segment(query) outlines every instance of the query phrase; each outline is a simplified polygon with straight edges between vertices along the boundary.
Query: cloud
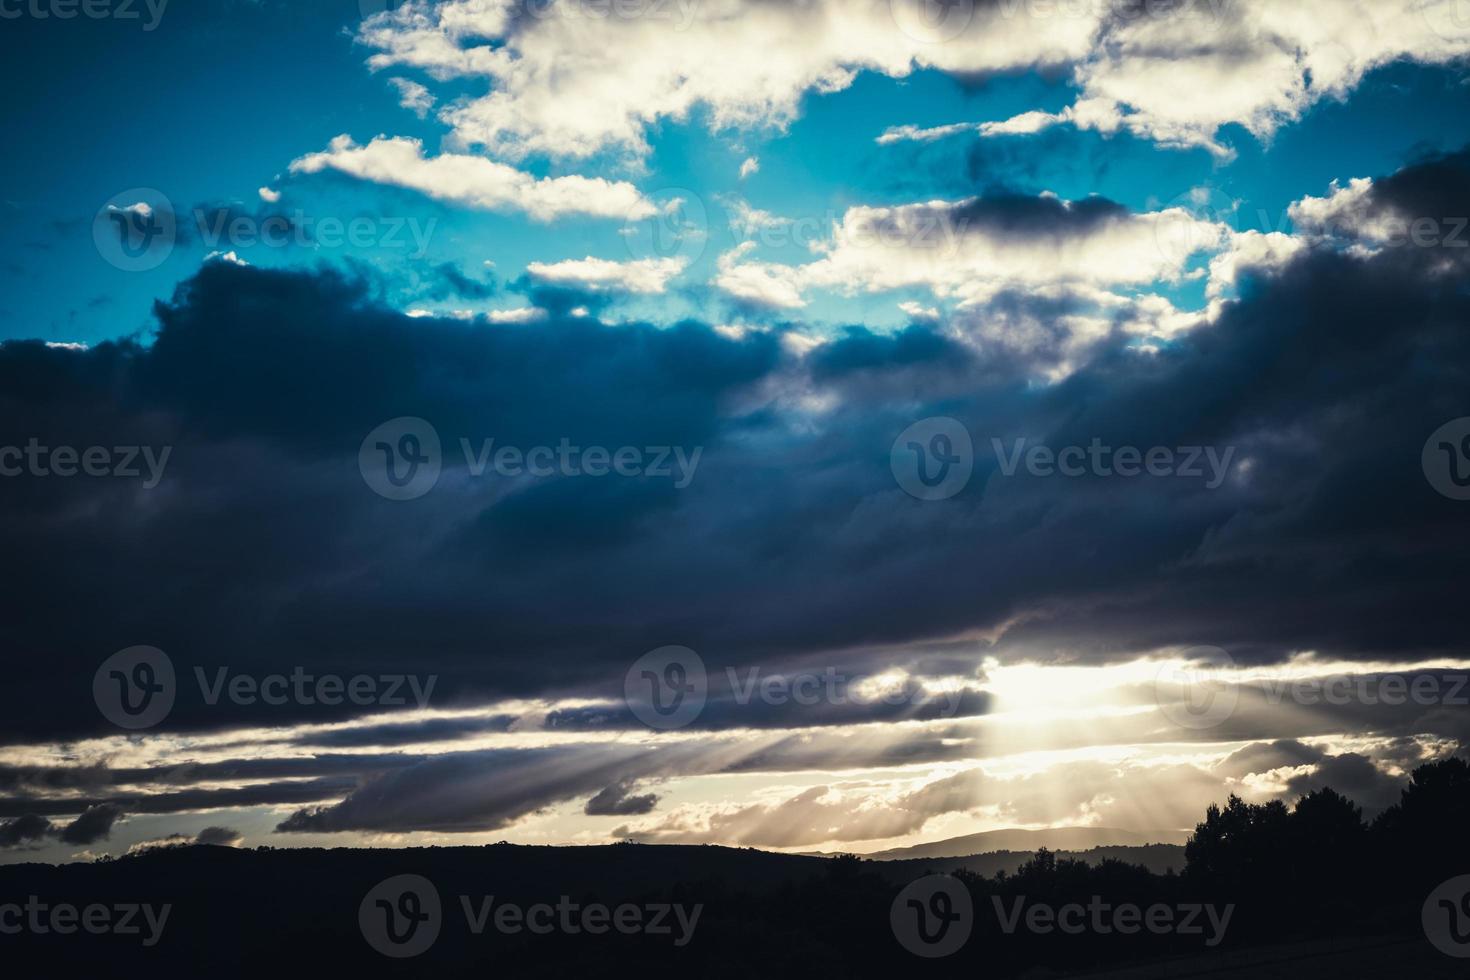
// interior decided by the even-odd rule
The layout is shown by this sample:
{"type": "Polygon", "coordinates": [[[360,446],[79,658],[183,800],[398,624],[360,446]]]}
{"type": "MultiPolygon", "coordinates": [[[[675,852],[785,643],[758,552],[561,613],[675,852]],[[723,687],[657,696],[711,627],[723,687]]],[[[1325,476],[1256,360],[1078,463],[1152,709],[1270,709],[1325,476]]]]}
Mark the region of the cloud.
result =
{"type": "Polygon", "coordinates": [[[511,309],[489,311],[483,315],[492,323],[499,324],[521,324],[535,322],[546,318],[547,314],[545,310],[534,307],[520,307],[511,309]]]}
{"type": "Polygon", "coordinates": [[[554,263],[532,262],[527,267],[527,272],[534,278],[551,283],[576,286],[595,291],[613,290],[637,294],[664,294],[670,280],[681,273],[687,265],[687,260],[679,258],[644,259],[621,262],[596,258],[589,256],[580,260],[567,260],[554,263]]]}
{"type": "Polygon", "coordinates": [[[232,828],[220,826],[210,826],[203,829],[195,836],[194,843],[202,845],[227,846],[237,846],[244,836],[240,832],[232,828]]]}
{"type": "Polygon", "coordinates": [[[422,69],[439,78],[485,78],[490,93],[466,100],[440,113],[461,143],[512,159],[534,154],[582,158],[607,149],[640,156],[648,152],[645,129],[664,119],[684,121],[697,109],[707,111],[712,128],[763,126],[782,128],[795,118],[806,92],[834,92],[848,87],[861,69],[904,78],[918,67],[960,72],[997,71],[1064,62],[1085,55],[1099,16],[1035,17],[1007,5],[982,3],[940,39],[917,1],[823,0],[799,5],[740,0],[719,4],[669,5],[663,15],[601,18],[593,30],[579,17],[515,17],[513,3],[455,0],[441,4],[413,3],[365,21],[357,38],[376,52],[368,62],[375,70],[401,66],[422,69]],[[727,70],[734,60],[747,67],[740,71],[727,70]]]}
{"type": "Polygon", "coordinates": [[[934,127],[920,127],[909,125],[890,127],[875,140],[880,146],[906,142],[933,142],[966,132],[974,132],[983,136],[1028,135],[1037,133],[1053,125],[1071,118],[1073,112],[1069,109],[1058,113],[1052,113],[1035,110],[1025,112],[1008,119],[974,124],[950,124],[934,127]]]}
{"type": "Polygon", "coordinates": [[[394,77],[388,80],[399,94],[400,106],[413,112],[422,120],[436,104],[436,99],[425,86],[420,83],[407,79],[394,77]]]}
{"type": "Polygon", "coordinates": [[[1403,59],[1440,65],[1470,54],[1470,33],[1436,28],[1455,23],[1454,0],[1353,0],[1347,4],[1317,0],[1285,8],[1268,0],[1233,0],[1229,2],[1184,6],[1182,15],[1118,17],[1074,70],[1082,94],[1074,104],[1055,114],[1029,112],[982,132],[988,135],[1023,133],[1064,122],[1108,133],[1123,129],[1166,146],[1201,147],[1224,159],[1234,152],[1218,139],[1221,128],[1236,123],[1264,141],[1322,99],[1345,97],[1372,69],[1403,59]]]}
{"type": "Polygon", "coordinates": [[[589,816],[626,816],[647,814],[655,808],[659,798],[656,794],[632,795],[630,783],[622,782],[606,787],[588,800],[583,811],[589,816]]]}
{"type": "Polygon", "coordinates": [[[173,848],[203,845],[236,847],[243,838],[242,834],[232,828],[217,826],[203,828],[197,835],[180,834],[172,834],[165,837],[139,841],[129,846],[127,853],[133,855],[163,848],[173,848]]]}
{"type": "Polygon", "coordinates": [[[1216,770],[1227,776],[1237,779],[1255,773],[1266,773],[1276,769],[1313,765],[1321,761],[1326,754],[1323,750],[1292,739],[1282,739],[1268,743],[1256,742],[1239,749],[1216,766],[1216,770]]]}
{"type": "Polygon", "coordinates": [[[746,242],[723,254],[717,259],[717,274],[713,282],[716,287],[735,299],[758,306],[776,309],[800,309],[808,304],[802,295],[803,277],[799,268],[760,262],[741,262],[742,258],[756,248],[755,242],[746,242]]]}
{"type": "Polygon", "coordinates": [[[74,845],[89,845],[98,841],[108,839],[114,826],[123,816],[122,810],[111,804],[100,804],[88,808],[71,823],[61,829],[58,836],[63,843],[74,845]]]}
{"type": "MultiPolygon", "coordinates": [[[[54,816],[73,813],[85,806],[89,813],[95,810],[148,814],[176,813],[191,810],[301,805],[339,798],[359,785],[362,779],[355,777],[308,779],[296,782],[255,783],[224,788],[187,788],[169,792],[144,793],[128,792],[112,793],[108,799],[29,795],[0,799],[0,816],[25,815],[31,813],[54,816]]],[[[187,782],[188,770],[176,777],[175,782],[187,782]]],[[[100,813],[88,819],[94,824],[103,818],[100,813]]],[[[354,768],[361,774],[368,768],[360,764],[354,768]]]]}
{"type": "Polygon", "coordinates": [[[932,142],[965,132],[977,131],[978,127],[971,124],[949,124],[936,127],[920,127],[912,125],[905,125],[890,127],[874,140],[880,145],[887,145],[904,142],[932,142]]]}
{"type": "Polygon", "coordinates": [[[614,836],[649,843],[704,843],[716,839],[737,846],[776,847],[809,846],[835,840],[862,840],[891,838],[921,829],[927,816],[897,807],[874,806],[861,799],[844,798],[827,786],[816,786],[776,804],[757,804],[711,813],[703,824],[676,817],[645,831],[623,826],[614,831],[614,836]]]}
{"type": "Polygon", "coordinates": [[[744,160],[739,169],[739,179],[744,180],[760,171],[760,160],[756,157],[752,156],[744,160]]]}
{"type": "Polygon", "coordinates": [[[1288,782],[1288,791],[1292,797],[1299,797],[1329,786],[1361,806],[1370,818],[1398,801],[1402,785],[1401,780],[1384,772],[1368,758],[1358,753],[1344,753],[1323,760],[1316,764],[1310,773],[1293,776],[1288,782]]]}
{"type": "MultiPolygon", "coordinates": [[[[574,694],[614,705],[630,660],[673,639],[702,652],[713,673],[817,659],[862,675],[909,662],[916,644],[955,643],[966,658],[1052,655],[1101,664],[1198,643],[1224,647],[1242,663],[1277,662],[1303,650],[1347,660],[1456,654],[1455,585],[1466,529],[1425,478],[1418,455],[1429,434],[1464,411],[1467,303],[1451,247],[1313,248],[1232,273],[1241,286],[1203,321],[1145,352],[1129,328],[1140,315],[1169,319],[1170,308],[1049,291],[1048,276],[1117,278],[1102,242],[1131,246],[1137,217],[1110,203],[989,200],[973,204],[960,248],[992,256],[1033,289],[997,291],[974,315],[886,330],[720,329],[699,322],[603,324],[576,295],[531,325],[405,315],[382,304],[376,284],[329,271],[207,265],[158,308],[156,338],[59,351],[33,341],[0,345],[0,445],[173,446],[167,477],[154,494],[126,480],[0,481],[0,543],[29,574],[12,584],[12,641],[37,655],[0,694],[0,738],[11,744],[106,734],[91,700],[46,696],[134,637],[166,649],[185,680],[198,668],[269,674],[306,662],[325,672],[437,674],[445,705],[574,694]],[[486,480],[473,477],[458,446],[494,437],[498,446],[702,446],[698,477],[682,491],[659,479],[486,480]],[[991,445],[1047,444],[1234,449],[1226,480],[1004,475],[991,445]],[[446,449],[440,485],[412,506],[382,501],[363,481],[357,454],[367,432],[403,414],[432,420],[446,449]],[[891,446],[914,421],[939,414],[960,420],[974,436],[975,469],[963,492],[940,507],[913,500],[893,480],[891,446]],[[199,541],[232,555],[230,591],[197,587],[199,541]],[[1054,270],[1026,266],[1028,252],[1050,238],[1099,258],[1096,267],[1063,254],[1054,270]],[[60,615],[57,596],[92,594],[88,617],[60,615]]],[[[185,683],[168,724],[178,733],[348,718],[322,705],[209,705],[185,683]]],[[[306,806],[353,791],[361,775],[321,784],[196,790],[162,799],[134,791],[87,794],[125,809],[230,801],[306,806]]],[[[1426,213],[1460,214],[1451,156],[1373,180],[1426,213]]],[[[966,280],[913,263],[885,273],[965,294],[966,280]]],[[[52,797],[41,810],[15,799],[3,816],[76,814],[52,797]]],[[[905,228],[912,211],[873,208],[866,226],[905,228]]],[[[568,798],[585,799],[626,775],[614,766],[568,798]]],[[[750,724],[717,698],[712,725],[750,724]]],[[[954,216],[955,204],[918,206],[954,216]]]]}
{"type": "Polygon", "coordinates": [[[1228,791],[1220,778],[1191,765],[1105,763],[1064,763],[1024,776],[996,777],[974,767],[903,790],[865,784],[813,786],[777,802],[708,809],[680,808],[653,824],[618,827],[614,835],[646,843],[723,843],[762,847],[809,847],[822,844],[882,840],[920,832],[933,820],[946,814],[987,812],[992,819],[1015,825],[1124,827],[1172,834],[1191,826],[1210,803],[1220,800],[1228,791]]]}
{"type": "Polygon", "coordinates": [[[384,774],[333,805],[299,810],[276,826],[279,833],[339,832],[346,830],[402,831],[424,829],[455,833],[500,829],[529,812],[615,784],[646,750],[609,745],[578,749],[540,749],[470,752],[430,759],[410,767],[384,774]]]}
{"type": "MultiPolygon", "coordinates": [[[[461,143],[513,159],[536,153],[580,158],[612,148],[638,157],[648,153],[646,129],[664,119],[683,121],[702,108],[714,128],[788,125],[797,115],[804,94],[845,90],[861,70],[902,78],[924,67],[965,75],[1039,66],[1068,68],[1081,96],[1059,113],[1031,112],[976,128],[987,135],[1030,133],[1062,121],[1108,133],[1125,130],[1168,146],[1203,147],[1224,158],[1232,152],[1218,139],[1221,128],[1236,123],[1263,140],[1322,99],[1344,97],[1373,68],[1403,59],[1438,65],[1470,53],[1470,35],[1454,29],[1456,0],[1318,0],[1286,7],[1268,0],[1216,0],[1125,9],[1100,3],[1054,7],[1002,2],[954,5],[938,20],[919,1],[827,0],[795,5],[745,0],[692,6],[685,14],[602,19],[594,31],[578,18],[513,16],[511,3],[456,0],[440,4],[413,3],[369,19],[359,33],[375,70],[406,65],[441,79],[468,77],[489,79],[489,94],[458,103],[441,114],[461,143]],[[737,73],[723,70],[732,58],[752,68],[737,73]]],[[[879,141],[941,138],[968,125],[894,128],[879,141]]]]}
{"type": "Polygon", "coordinates": [[[852,207],[845,212],[827,240],[815,245],[822,257],[798,266],[746,260],[756,246],[749,241],[720,257],[714,285],[736,298],[789,310],[805,306],[804,292],[815,288],[871,292],[923,286],[938,297],[957,300],[961,306],[985,303],[1006,290],[1073,289],[1109,303],[1098,290],[1181,281],[1194,254],[1221,249],[1231,239],[1229,227],[1181,208],[1137,214],[1101,197],[1065,202],[1052,195],[1028,196],[1001,193],[955,201],[935,201],[891,207],[852,207]]]}
{"type": "Polygon", "coordinates": [[[637,220],[654,215],[655,208],[629,183],[574,175],[538,178],[507,165],[476,156],[448,153],[426,158],[421,140],[380,136],[361,147],[344,134],[333,139],[327,151],[308,154],[292,162],[291,173],[314,174],[331,169],[362,180],[411,189],[441,201],[484,210],[525,213],[537,221],[548,221],[571,215],[637,220]]]}
{"type": "Polygon", "coordinates": [[[911,301],[906,301],[899,304],[899,308],[912,319],[919,320],[937,320],[940,316],[939,311],[932,307],[926,307],[919,303],[911,301]]]}
{"type": "Polygon", "coordinates": [[[13,848],[37,844],[53,833],[53,829],[49,820],[33,814],[27,814],[12,819],[0,821],[0,848],[13,848]]]}

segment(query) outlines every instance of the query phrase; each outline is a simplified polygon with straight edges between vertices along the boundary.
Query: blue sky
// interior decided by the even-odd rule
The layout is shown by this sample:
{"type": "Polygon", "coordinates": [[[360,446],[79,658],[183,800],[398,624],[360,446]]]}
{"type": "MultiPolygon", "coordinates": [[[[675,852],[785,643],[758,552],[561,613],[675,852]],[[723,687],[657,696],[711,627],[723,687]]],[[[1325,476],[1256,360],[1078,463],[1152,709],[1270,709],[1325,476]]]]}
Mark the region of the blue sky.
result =
{"type": "MultiPolygon", "coordinates": [[[[367,70],[368,49],[354,35],[362,16],[354,3],[209,2],[167,8],[151,32],[145,20],[20,20],[5,25],[16,44],[2,69],[9,90],[43,92],[43,98],[9,100],[1,112],[8,131],[31,134],[27,152],[8,159],[2,244],[8,256],[4,335],[87,343],[148,330],[152,300],[165,297],[213,248],[192,242],[151,273],[121,273],[101,259],[91,241],[91,216],[116,193],[154,187],[186,213],[197,206],[234,203],[253,211],[262,205],[257,194],[294,160],[344,133],[363,143],[377,134],[411,136],[436,149],[447,135],[445,127],[401,107],[390,77],[434,82],[421,71],[367,70]]],[[[1202,149],[1174,149],[1128,135],[1067,130],[978,141],[964,134],[917,146],[878,146],[874,139],[890,127],[1002,120],[1028,110],[1056,111],[1073,100],[1079,87],[1062,73],[1015,70],[979,78],[923,68],[902,79],[864,71],[842,92],[804,93],[790,125],[711,128],[709,108],[697,105],[686,121],[664,120],[649,130],[651,150],[641,167],[619,167],[611,154],[585,167],[539,155],[526,164],[535,173],[624,173],[649,194],[674,187],[696,194],[714,227],[710,242],[680,281],[695,287],[712,272],[717,255],[733,245],[723,201],[734,195],[771,214],[803,218],[809,241],[852,204],[899,204],[935,195],[956,199],[1000,188],[1076,199],[1097,193],[1139,211],[1167,206],[1194,188],[1208,188],[1239,205],[1238,226],[1289,229],[1288,204],[1308,195],[1323,195],[1331,181],[1391,172],[1419,154],[1454,149],[1470,121],[1462,69],[1400,60],[1371,70],[1350,92],[1309,105],[1302,119],[1261,140],[1236,124],[1221,130],[1236,157],[1224,163],[1202,149]],[[761,170],[743,182],[737,173],[748,155],[760,158],[761,170]]],[[[630,257],[623,220],[565,218],[552,223],[433,205],[415,193],[325,179],[294,184],[282,210],[299,209],[316,219],[380,214],[436,221],[428,249],[239,246],[239,257],[261,265],[358,259],[407,278],[438,263],[453,262],[478,275],[490,260],[502,282],[520,277],[528,263],[594,256],[618,261],[630,257]]],[[[889,296],[832,294],[815,298],[806,317],[835,325],[853,322],[895,328],[904,322],[889,296]]],[[[633,307],[638,315],[667,318],[671,310],[718,319],[732,315],[720,296],[686,294],[633,307]]],[[[801,262],[805,248],[779,240],[755,254],[772,261],[801,262]]],[[[460,78],[435,87],[445,96],[484,91],[483,81],[460,78]]]]}

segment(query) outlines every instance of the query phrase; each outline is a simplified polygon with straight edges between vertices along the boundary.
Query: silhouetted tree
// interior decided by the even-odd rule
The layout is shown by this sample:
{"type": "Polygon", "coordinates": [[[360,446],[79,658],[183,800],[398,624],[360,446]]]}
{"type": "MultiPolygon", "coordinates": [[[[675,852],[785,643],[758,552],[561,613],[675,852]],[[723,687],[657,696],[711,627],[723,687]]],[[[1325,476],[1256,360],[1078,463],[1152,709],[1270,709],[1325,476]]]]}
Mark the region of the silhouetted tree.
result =
{"type": "Polygon", "coordinates": [[[1444,879],[1447,869],[1454,869],[1461,873],[1470,872],[1470,764],[1457,756],[1416,767],[1398,803],[1385,810],[1373,824],[1377,860],[1385,866],[1386,875],[1404,887],[1417,887],[1444,879]]]}
{"type": "Polygon", "coordinates": [[[1214,804],[1208,808],[1205,821],[1199,824],[1186,846],[1187,873],[1194,878],[1231,894],[1245,888],[1261,888],[1273,876],[1279,874],[1287,848],[1289,815],[1284,805],[1278,801],[1261,804],[1249,804],[1232,794],[1223,810],[1214,804]]]}

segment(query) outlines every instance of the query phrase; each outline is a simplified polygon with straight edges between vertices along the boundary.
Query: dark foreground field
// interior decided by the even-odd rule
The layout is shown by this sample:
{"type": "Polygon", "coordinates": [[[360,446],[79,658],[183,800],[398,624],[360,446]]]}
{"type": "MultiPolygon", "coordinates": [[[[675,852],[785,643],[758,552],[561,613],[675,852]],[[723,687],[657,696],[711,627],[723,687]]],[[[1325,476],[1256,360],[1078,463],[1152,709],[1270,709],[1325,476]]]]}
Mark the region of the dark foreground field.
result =
{"type": "MultiPolygon", "coordinates": [[[[994,925],[993,896],[1044,892],[1055,902],[1096,892],[1113,902],[1184,901],[1192,896],[1180,880],[1116,864],[1097,869],[1029,868],[1003,882],[957,873],[974,894],[975,928],[967,943],[946,958],[921,958],[902,946],[889,921],[894,899],[915,871],[910,862],[893,863],[793,856],[729,848],[625,845],[566,848],[502,846],[392,850],[242,850],[203,846],[169,849],[100,864],[0,867],[0,904],[36,901],[43,928],[0,937],[7,976],[81,976],[83,970],[120,971],[127,976],[295,976],[342,970],[394,976],[566,976],[603,973],[609,966],[708,977],[861,975],[1044,976],[1153,964],[1106,975],[1122,977],[1231,976],[1245,977],[1464,976],[1464,961],[1449,959],[1430,946],[1419,927],[1417,903],[1390,903],[1374,909],[1344,909],[1341,922],[1283,922],[1280,905],[1236,908],[1230,931],[1215,949],[1197,936],[1005,934],[994,925]],[[429,880],[438,896],[437,933],[421,954],[401,959],[380,952],[384,927],[362,923],[364,899],[383,883],[406,874],[429,880]],[[504,905],[526,910],[541,902],[550,907],[552,931],[536,935],[525,919],[498,928],[495,914],[504,905]],[[91,905],[105,906],[114,929],[94,936],[79,924],[91,905]],[[76,931],[60,935],[48,916],[57,905],[78,907],[76,931]],[[584,910],[601,905],[609,910],[603,934],[589,935],[584,910]],[[615,928],[619,905],[636,909],[639,932],[615,928]],[[1268,936],[1317,933],[1325,937],[1286,945],[1262,941],[1268,936]],[[554,916],[559,902],[574,910],[575,935],[554,916]]],[[[397,936],[409,932],[406,911],[397,936]]],[[[388,907],[404,912],[395,893],[388,907]]],[[[388,911],[369,905],[369,918],[388,911]]]]}

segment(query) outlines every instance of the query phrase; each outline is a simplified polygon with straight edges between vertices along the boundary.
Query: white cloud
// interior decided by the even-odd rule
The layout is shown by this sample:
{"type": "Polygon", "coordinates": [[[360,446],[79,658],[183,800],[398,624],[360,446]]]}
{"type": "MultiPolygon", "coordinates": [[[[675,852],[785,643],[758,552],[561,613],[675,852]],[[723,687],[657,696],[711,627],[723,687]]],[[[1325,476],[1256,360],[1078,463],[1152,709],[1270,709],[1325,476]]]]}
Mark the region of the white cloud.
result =
{"type": "Polygon", "coordinates": [[[504,310],[493,310],[482,312],[471,310],[460,310],[438,311],[422,308],[415,308],[405,311],[405,315],[412,319],[423,319],[434,318],[470,321],[482,319],[495,324],[522,324],[536,322],[545,318],[547,314],[545,310],[537,307],[524,307],[504,310]]]}
{"type": "Polygon", "coordinates": [[[1373,181],[1368,178],[1355,178],[1345,186],[1334,180],[1325,198],[1307,196],[1289,206],[1288,213],[1298,233],[1313,240],[1334,239],[1359,239],[1370,245],[1380,245],[1393,239],[1396,231],[1403,230],[1403,221],[1389,209],[1375,206],[1372,199],[1373,181]]]}
{"type": "Polygon", "coordinates": [[[742,164],[739,171],[739,178],[743,180],[760,171],[760,163],[757,157],[752,156],[746,159],[742,164]]]}
{"type": "Polygon", "coordinates": [[[925,307],[919,303],[911,301],[904,301],[899,304],[899,309],[912,318],[918,320],[937,320],[941,315],[935,307],[925,307]]]}
{"type": "Polygon", "coordinates": [[[639,157],[648,151],[645,129],[661,119],[686,120],[695,108],[704,108],[713,127],[784,126],[797,116],[804,93],[844,90],[863,69],[903,78],[919,67],[970,72],[1065,64],[1085,56],[1106,5],[1077,16],[1031,16],[1026,5],[984,6],[938,42],[909,7],[918,0],[810,0],[804,3],[772,3],[765,0],[707,0],[686,10],[690,20],[681,26],[659,17],[515,17],[515,0],[454,0],[436,5],[420,0],[367,20],[358,39],[378,52],[369,61],[375,69],[403,66],[421,69],[438,78],[479,77],[489,80],[489,93],[449,107],[441,115],[464,146],[480,146],[511,159],[536,152],[575,158],[614,148],[639,157]]]}
{"type": "Polygon", "coordinates": [[[524,307],[505,310],[493,310],[484,314],[488,321],[498,324],[521,324],[535,322],[545,318],[547,311],[534,307],[524,307]]]}
{"type": "Polygon", "coordinates": [[[1073,107],[1068,107],[1056,113],[1034,110],[1025,112],[1003,120],[983,122],[978,124],[962,123],[925,128],[909,125],[891,127],[876,139],[877,144],[886,145],[901,142],[932,142],[962,133],[973,132],[987,137],[1005,135],[1027,135],[1034,134],[1059,123],[1071,121],[1077,113],[1073,107]]]}
{"type": "Polygon", "coordinates": [[[1033,134],[1071,117],[1071,109],[1056,113],[1051,113],[1040,111],[1029,111],[1002,121],[981,123],[977,130],[984,136],[1033,134]]]}
{"type": "Polygon", "coordinates": [[[739,238],[750,237],[764,230],[775,228],[788,224],[788,220],[770,212],[755,208],[743,199],[733,195],[716,195],[716,200],[726,209],[732,234],[739,238]]]}
{"type": "MultiPolygon", "coordinates": [[[[684,122],[695,108],[706,108],[712,127],[785,126],[797,116],[803,94],[844,90],[862,70],[903,78],[919,67],[967,73],[1056,64],[1070,66],[1083,97],[1060,113],[1029,112],[979,130],[990,135],[1033,132],[1061,121],[1110,133],[1122,128],[1167,145],[1200,146],[1227,157],[1216,135],[1223,125],[1236,122],[1263,139],[1321,99],[1344,96],[1370,69],[1403,58],[1438,64],[1470,53],[1470,34],[1456,18],[1459,0],[1216,0],[1135,8],[1106,3],[985,5],[937,27],[909,8],[922,0],[815,0],[794,4],[747,0],[707,0],[683,11],[671,4],[665,17],[516,17],[514,0],[416,0],[367,20],[358,38],[376,51],[369,63],[376,69],[407,65],[439,78],[474,77],[488,79],[490,93],[457,103],[442,113],[459,142],[511,158],[537,153],[579,158],[612,148],[638,157],[647,153],[646,128],[664,118],[684,122]],[[732,73],[730,62],[750,66],[732,73]]],[[[899,127],[879,137],[880,142],[941,138],[969,125],[929,128],[899,127]]]]}
{"type": "Polygon", "coordinates": [[[665,292],[668,282],[686,268],[687,260],[680,258],[646,259],[622,262],[589,257],[579,260],[569,260],[550,264],[532,261],[526,269],[533,277],[548,282],[576,285],[596,290],[612,289],[641,294],[661,294],[665,292]]]}
{"type": "Polygon", "coordinates": [[[394,77],[389,79],[389,83],[399,92],[400,106],[413,112],[421,119],[425,118],[436,103],[435,98],[425,86],[417,82],[407,79],[394,77]]]}
{"type": "Polygon", "coordinates": [[[938,201],[894,207],[856,207],[849,209],[818,248],[822,257],[799,267],[743,260],[754,248],[750,242],[721,257],[716,285],[737,297],[789,308],[804,306],[803,291],[813,288],[874,292],[910,287],[926,287],[939,297],[979,304],[1005,289],[1067,285],[1096,288],[1180,281],[1191,256],[1220,248],[1228,241],[1229,228],[1177,208],[1141,214],[1102,210],[1086,202],[1043,204],[1045,197],[1032,202],[1046,210],[1008,215],[1005,205],[974,200],[938,201]]]}
{"type": "Polygon", "coordinates": [[[1063,121],[1108,133],[1122,129],[1165,145],[1205,148],[1223,159],[1233,152],[1217,140],[1220,128],[1237,123],[1264,140],[1324,98],[1344,98],[1371,69],[1402,59],[1441,64],[1470,54],[1470,30],[1453,28],[1457,0],[1304,0],[1288,4],[1270,0],[1232,0],[1207,4],[1177,15],[1121,18],[1107,25],[1088,55],[1073,69],[1083,97],[1057,114],[1029,112],[981,131],[986,135],[1031,132],[1063,121]]]}
{"type": "Polygon", "coordinates": [[[291,172],[312,174],[331,169],[365,180],[416,190],[438,200],[494,211],[522,211],[541,222],[572,214],[635,220],[652,216],[656,210],[631,183],[579,176],[537,178],[511,166],[477,156],[447,153],[426,158],[421,140],[379,136],[365,146],[358,146],[346,134],[333,139],[327,151],[305,155],[291,163],[291,172]]]}
{"type": "Polygon", "coordinates": [[[1229,247],[1211,260],[1207,293],[1212,299],[1223,295],[1238,283],[1240,271],[1246,267],[1265,269],[1279,268],[1297,254],[1304,246],[1302,239],[1279,232],[1264,233],[1253,230],[1233,234],[1229,247]]]}
{"type": "Polygon", "coordinates": [[[267,186],[263,186],[258,189],[258,194],[261,199],[267,203],[278,203],[282,196],[280,192],[267,186]]]}
{"type": "Polygon", "coordinates": [[[782,309],[804,308],[806,301],[801,294],[804,276],[802,267],[756,262],[740,262],[742,258],[756,247],[754,242],[745,242],[718,258],[715,285],[734,298],[761,306],[782,309]]]}
{"type": "Polygon", "coordinates": [[[892,126],[874,140],[880,145],[887,145],[900,142],[931,142],[964,132],[978,131],[979,125],[961,123],[925,128],[912,125],[892,126]]]}

